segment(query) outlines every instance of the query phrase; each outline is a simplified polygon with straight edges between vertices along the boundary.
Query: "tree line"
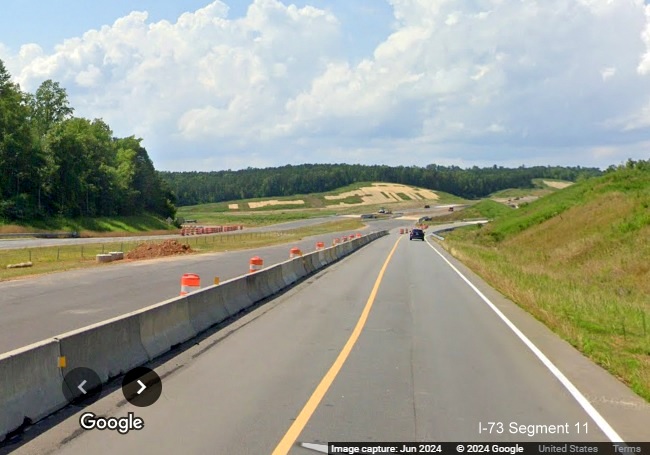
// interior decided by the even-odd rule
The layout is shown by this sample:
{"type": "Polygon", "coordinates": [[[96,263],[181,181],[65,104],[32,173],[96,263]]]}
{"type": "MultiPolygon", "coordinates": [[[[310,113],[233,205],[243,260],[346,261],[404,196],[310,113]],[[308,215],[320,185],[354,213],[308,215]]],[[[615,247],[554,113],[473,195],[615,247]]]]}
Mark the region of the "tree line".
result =
{"type": "Polygon", "coordinates": [[[4,63],[0,59],[0,218],[11,221],[55,216],[76,217],[91,217],[141,214],[147,212],[166,218],[175,216],[175,197],[167,184],[157,173],[145,148],[141,146],[141,140],[134,137],[116,138],[107,123],[99,119],[91,120],[73,116],[74,111],[69,103],[65,89],[52,80],[44,81],[34,93],[23,92],[18,84],[13,83],[4,63]]]}
{"type": "Polygon", "coordinates": [[[179,205],[191,205],[249,198],[273,197],[326,192],[355,183],[379,181],[411,185],[446,192],[469,199],[484,197],[496,191],[511,188],[532,188],[532,178],[542,178],[574,181],[603,174],[598,168],[546,166],[507,168],[495,166],[482,168],[476,167],[465,169],[455,166],[448,167],[432,164],[425,167],[411,166],[360,165],[340,164],[303,164],[261,169],[250,168],[237,171],[191,172],[159,172],[160,176],[167,182],[175,194],[179,205]]]}

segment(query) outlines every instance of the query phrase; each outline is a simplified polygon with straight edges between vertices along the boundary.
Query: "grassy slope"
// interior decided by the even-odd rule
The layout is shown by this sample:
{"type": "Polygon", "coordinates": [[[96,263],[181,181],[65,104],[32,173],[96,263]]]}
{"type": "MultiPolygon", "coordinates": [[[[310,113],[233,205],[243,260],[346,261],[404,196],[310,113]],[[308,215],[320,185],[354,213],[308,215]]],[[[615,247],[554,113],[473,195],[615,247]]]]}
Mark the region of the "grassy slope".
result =
{"type": "MultiPolygon", "coordinates": [[[[317,193],[313,194],[239,200],[217,203],[180,207],[177,216],[187,219],[196,219],[199,223],[230,224],[242,224],[249,227],[267,225],[289,221],[338,214],[376,213],[380,208],[384,207],[396,211],[406,208],[420,207],[426,203],[432,204],[432,201],[416,201],[406,200],[389,202],[360,206],[341,206],[325,208],[327,206],[343,202],[347,204],[357,204],[362,202],[361,196],[349,196],[345,199],[335,200],[326,200],[325,195],[336,195],[372,185],[372,182],[360,182],[325,193],[317,193]],[[250,209],[247,203],[265,200],[302,200],[306,203],[299,205],[291,205],[287,204],[250,209]],[[229,209],[229,204],[239,204],[239,210],[229,209]]],[[[442,204],[449,203],[466,203],[467,201],[456,196],[442,192],[436,192],[440,198],[436,203],[442,204]]]]}
{"type": "Polygon", "coordinates": [[[487,199],[477,202],[463,209],[459,209],[446,215],[434,218],[434,223],[446,223],[452,221],[457,221],[477,218],[494,219],[507,214],[513,211],[513,209],[503,204],[487,199]]]}
{"type": "Polygon", "coordinates": [[[0,220],[0,233],[46,232],[54,231],[59,232],[69,232],[76,231],[83,235],[98,234],[105,233],[109,234],[122,233],[128,233],[132,234],[143,233],[151,234],[155,231],[162,232],[175,229],[173,226],[168,225],[165,221],[150,215],[146,215],[125,217],[79,218],[72,219],[60,217],[50,218],[43,220],[36,220],[23,224],[3,224],[0,220]]]}
{"type": "Polygon", "coordinates": [[[523,307],[580,350],[628,384],[637,393],[650,402],[650,281],[650,173],[637,170],[626,170],[582,182],[509,212],[484,227],[458,231],[446,237],[446,247],[500,291],[523,307]]]}
{"type": "Polygon", "coordinates": [[[489,198],[511,198],[531,196],[541,197],[552,193],[558,191],[558,189],[547,185],[544,181],[564,183],[573,183],[565,181],[552,179],[532,179],[533,188],[514,188],[502,190],[491,194],[489,198]]]}

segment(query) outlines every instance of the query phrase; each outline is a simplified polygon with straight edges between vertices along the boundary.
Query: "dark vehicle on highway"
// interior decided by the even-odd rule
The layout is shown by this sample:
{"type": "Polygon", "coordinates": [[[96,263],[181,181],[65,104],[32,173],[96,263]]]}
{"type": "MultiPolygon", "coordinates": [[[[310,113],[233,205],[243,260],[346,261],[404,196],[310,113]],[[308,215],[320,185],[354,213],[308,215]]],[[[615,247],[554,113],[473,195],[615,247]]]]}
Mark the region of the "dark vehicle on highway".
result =
{"type": "Polygon", "coordinates": [[[421,229],[412,229],[410,233],[410,236],[409,240],[417,239],[421,239],[423,241],[425,240],[424,235],[424,231],[421,229]]]}

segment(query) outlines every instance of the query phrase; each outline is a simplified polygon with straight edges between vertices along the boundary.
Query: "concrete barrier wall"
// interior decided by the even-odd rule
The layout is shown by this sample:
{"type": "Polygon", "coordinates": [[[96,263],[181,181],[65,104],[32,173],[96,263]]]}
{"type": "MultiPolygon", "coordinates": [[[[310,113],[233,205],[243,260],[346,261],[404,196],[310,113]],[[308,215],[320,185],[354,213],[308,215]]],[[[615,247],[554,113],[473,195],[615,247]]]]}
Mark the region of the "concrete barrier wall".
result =
{"type": "Polygon", "coordinates": [[[150,359],[155,358],[170,350],[171,347],[195,337],[197,333],[190,321],[190,316],[187,299],[184,297],[178,297],[153,306],[149,307],[139,314],[140,332],[141,341],[150,359]]]}
{"type": "Polygon", "coordinates": [[[268,275],[267,270],[262,270],[245,276],[246,287],[251,303],[254,303],[264,299],[272,294],[270,286],[268,284],[268,275]]]}
{"type": "Polygon", "coordinates": [[[273,295],[283,289],[286,285],[284,280],[282,276],[282,271],[281,264],[277,264],[265,270],[267,282],[273,295]]]}
{"type": "Polygon", "coordinates": [[[253,303],[248,293],[246,286],[246,281],[241,277],[229,280],[219,285],[221,289],[224,304],[230,316],[233,316],[247,308],[253,303]]]}
{"type": "Polygon", "coordinates": [[[311,273],[344,257],[364,245],[388,233],[382,231],[281,263],[264,270],[227,281],[144,309],[57,336],[23,348],[0,355],[0,442],[9,433],[22,425],[25,418],[35,422],[64,407],[67,403],[63,394],[63,374],[79,366],[93,369],[103,382],[144,364],[166,352],[173,346],[188,340],[210,327],[248,308],[258,301],[276,293],[311,273]],[[59,368],[59,356],[65,356],[67,366],[59,368]]]}
{"type": "Polygon", "coordinates": [[[78,367],[86,367],[95,371],[103,382],[151,360],[141,341],[140,332],[140,316],[139,311],[126,315],[86,327],[55,337],[59,342],[60,354],[66,357],[67,366],[64,373],[78,367]]]}
{"type": "Polygon", "coordinates": [[[326,253],[328,260],[329,263],[335,262],[337,259],[336,255],[336,251],[334,247],[331,247],[327,249],[326,253]]]}
{"type": "Polygon", "coordinates": [[[303,264],[307,270],[307,274],[311,274],[312,273],[320,268],[320,264],[317,266],[313,259],[314,258],[314,254],[318,254],[316,253],[310,253],[308,254],[303,256],[303,264]]]}
{"type": "Polygon", "coordinates": [[[286,287],[298,280],[298,275],[293,265],[293,260],[289,260],[281,263],[281,270],[282,276],[286,287]]]}
{"type": "Polygon", "coordinates": [[[58,358],[60,354],[58,341],[49,339],[0,355],[0,442],[4,439],[6,434],[22,425],[26,417],[34,422],[63,407],[67,403],[63,393],[63,377],[58,366],[58,358]]]}
{"type": "Polygon", "coordinates": [[[308,272],[303,259],[302,257],[298,257],[291,260],[292,266],[295,273],[298,278],[302,278],[308,275],[308,272]]]}
{"type": "Polygon", "coordinates": [[[326,252],[325,250],[321,250],[317,252],[318,256],[318,260],[320,264],[320,267],[325,267],[329,262],[327,258],[326,252]]]}
{"type": "Polygon", "coordinates": [[[188,306],[190,321],[196,333],[200,333],[212,326],[226,320],[230,315],[225,305],[221,286],[211,286],[204,289],[200,292],[189,293],[186,297],[188,306]]]}
{"type": "Polygon", "coordinates": [[[319,257],[319,252],[314,252],[309,254],[307,260],[308,260],[309,268],[313,271],[319,270],[322,266],[319,257]]]}

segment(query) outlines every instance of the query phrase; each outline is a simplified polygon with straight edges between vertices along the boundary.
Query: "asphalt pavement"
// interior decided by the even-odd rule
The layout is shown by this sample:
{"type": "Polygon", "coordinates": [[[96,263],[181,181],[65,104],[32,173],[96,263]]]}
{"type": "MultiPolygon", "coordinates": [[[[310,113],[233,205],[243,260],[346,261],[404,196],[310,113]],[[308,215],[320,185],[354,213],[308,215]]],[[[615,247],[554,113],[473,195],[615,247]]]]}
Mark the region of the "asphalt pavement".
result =
{"type": "MultiPolygon", "coordinates": [[[[185,238],[179,234],[166,234],[164,235],[159,235],[120,237],[67,238],[57,239],[0,239],[0,250],[5,249],[33,248],[49,246],[80,245],[85,244],[114,243],[140,241],[174,239],[185,238]]],[[[345,217],[337,216],[323,217],[294,221],[266,226],[245,229],[237,232],[257,232],[280,231],[312,226],[338,220],[345,219],[345,217]]]]}
{"type": "Polygon", "coordinates": [[[606,441],[616,437],[629,441],[650,440],[650,407],[621,383],[588,360],[439,249],[419,241],[409,241],[407,236],[391,235],[374,242],[332,266],[156,368],[163,381],[162,397],[150,407],[138,408],[124,402],[118,389],[84,410],[100,415],[122,417],[131,412],[145,421],[145,428],[122,436],[113,431],[79,430],[80,411],[71,413],[57,425],[42,431],[29,442],[15,448],[17,454],[55,453],[59,454],[168,453],[203,454],[315,454],[300,444],[322,444],[331,441],[606,441]],[[540,432],[542,428],[564,429],[551,434],[540,432]]]}
{"type": "MultiPolygon", "coordinates": [[[[221,282],[248,273],[250,257],[260,256],[266,266],[288,260],[290,247],[298,246],[304,253],[314,251],[316,241],[323,241],[330,247],[333,238],[352,233],[347,231],[306,238],[301,241],[257,249],[172,257],[131,262],[116,262],[106,266],[61,272],[16,280],[0,282],[0,354],[35,342],[158,303],[179,295],[181,276],[186,273],[195,273],[201,277],[201,287],[213,285],[216,276],[221,282]]],[[[355,232],[369,232],[369,227],[355,232]]]]}
{"type": "MultiPolygon", "coordinates": [[[[353,233],[346,231],[305,238],[301,241],[256,249],[173,257],[132,262],[117,262],[101,267],[68,271],[8,281],[0,283],[0,354],[51,337],[158,303],[179,295],[181,276],[186,273],[194,273],[200,275],[202,287],[212,285],[216,276],[221,282],[247,273],[251,256],[258,256],[262,258],[266,267],[288,259],[290,247],[298,246],[304,253],[314,251],[316,241],[322,241],[329,247],[334,238],[353,233]]],[[[368,227],[354,232],[361,233],[412,225],[412,221],[387,220],[368,223],[368,227]]],[[[201,240],[200,235],[192,238],[201,240]]]]}

